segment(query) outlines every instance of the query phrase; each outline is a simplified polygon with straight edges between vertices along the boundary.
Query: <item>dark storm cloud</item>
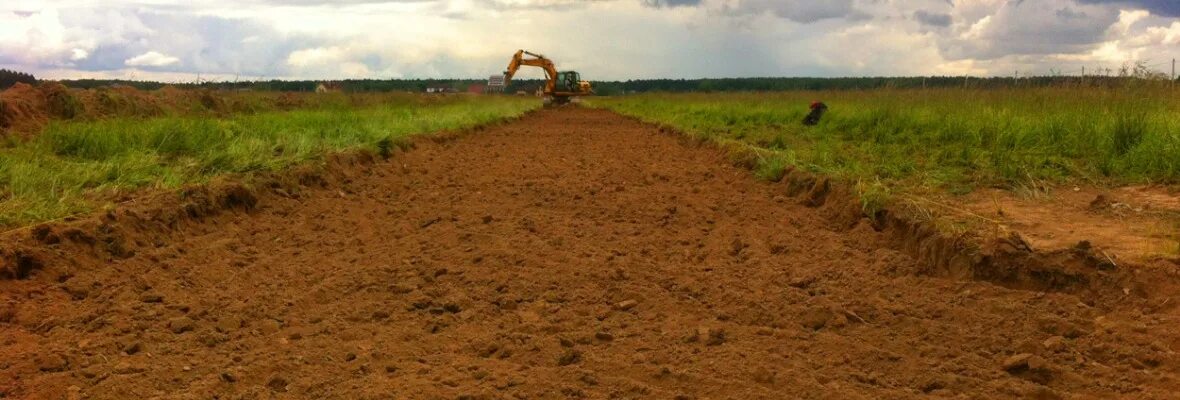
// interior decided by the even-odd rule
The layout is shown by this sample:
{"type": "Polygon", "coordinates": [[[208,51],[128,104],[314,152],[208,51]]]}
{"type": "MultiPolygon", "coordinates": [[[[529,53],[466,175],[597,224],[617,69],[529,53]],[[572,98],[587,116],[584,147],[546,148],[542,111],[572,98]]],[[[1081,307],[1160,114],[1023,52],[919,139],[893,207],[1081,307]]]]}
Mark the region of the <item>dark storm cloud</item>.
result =
{"type": "Polygon", "coordinates": [[[1144,9],[1156,15],[1171,17],[1180,17],[1180,0],[1076,0],[1082,4],[1108,4],[1128,6],[1144,9]]]}
{"type": "Polygon", "coordinates": [[[951,25],[952,19],[951,14],[939,13],[933,13],[922,10],[918,10],[913,15],[915,20],[925,25],[940,27],[947,27],[951,25]]]}
{"type": "MultiPolygon", "coordinates": [[[[845,18],[856,20],[869,19],[873,16],[855,10],[853,6],[853,0],[831,0],[823,1],[797,0],[743,0],[735,4],[725,6],[721,8],[723,14],[732,15],[746,15],[769,14],[801,23],[811,23],[826,19],[845,18]]],[[[693,7],[702,5],[702,0],[641,0],[642,4],[658,8],[693,7]]]]}
{"type": "Polygon", "coordinates": [[[822,2],[794,0],[744,0],[737,6],[736,13],[755,14],[770,13],[779,17],[802,23],[811,23],[827,19],[832,19],[853,16],[862,16],[862,14],[855,12],[852,0],[831,0],[822,2]]]}

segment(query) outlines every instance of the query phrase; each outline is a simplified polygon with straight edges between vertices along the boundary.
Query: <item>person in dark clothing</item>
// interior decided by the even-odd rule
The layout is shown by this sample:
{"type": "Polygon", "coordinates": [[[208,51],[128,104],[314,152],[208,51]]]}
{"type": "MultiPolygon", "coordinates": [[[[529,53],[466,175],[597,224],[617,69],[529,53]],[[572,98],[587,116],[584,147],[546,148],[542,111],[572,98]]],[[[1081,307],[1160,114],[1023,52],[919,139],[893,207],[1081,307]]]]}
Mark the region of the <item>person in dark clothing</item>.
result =
{"type": "Polygon", "coordinates": [[[819,101],[814,101],[810,106],[810,111],[803,121],[803,125],[812,126],[818,124],[821,118],[828,108],[825,104],[819,101]]]}

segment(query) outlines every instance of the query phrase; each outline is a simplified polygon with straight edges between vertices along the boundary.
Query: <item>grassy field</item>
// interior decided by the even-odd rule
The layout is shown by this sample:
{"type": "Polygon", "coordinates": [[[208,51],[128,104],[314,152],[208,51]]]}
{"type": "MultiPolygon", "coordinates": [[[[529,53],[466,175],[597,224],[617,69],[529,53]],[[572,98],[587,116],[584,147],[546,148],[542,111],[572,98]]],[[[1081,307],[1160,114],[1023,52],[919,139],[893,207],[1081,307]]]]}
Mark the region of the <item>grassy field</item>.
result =
{"type": "Polygon", "coordinates": [[[219,118],[204,116],[179,116],[148,118],[116,118],[85,122],[53,122],[31,140],[16,143],[0,150],[0,226],[11,226],[52,219],[100,207],[118,194],[146,188],[172,188],[189,183],[200,182],[218,174],[273,170],[342,150],[388,146],[393,140],[410,135],[463,128],[519,115],[540,104],[535,98],[452,96],[446,97],[400,96],[393,101],[359,107],[347,103],[304,110],[263,112],[219,118]]]}
{"type": "Polygon", "coordinates": [[[1081,182],[1099,185],[1146,183],[1180,183],[1180,90],[1157,86],[1119,89],[1066,88],[893,90],[724,94],[653,94],[592,99],[589,104],[676,128],[692,136],[722,142],[737,142],[763,148],[759,174],[772,179],[780,176],[784,167],[793,166],[857,182],[863,193],[874,195],[900,188],[913,191],[942,190],[963,194],[981,186],[1017,187],[1053,183],[1081,182]],[[812,100],[822,100],[831,108],[820,124],[811,128],[800,124],[812,100]]]}

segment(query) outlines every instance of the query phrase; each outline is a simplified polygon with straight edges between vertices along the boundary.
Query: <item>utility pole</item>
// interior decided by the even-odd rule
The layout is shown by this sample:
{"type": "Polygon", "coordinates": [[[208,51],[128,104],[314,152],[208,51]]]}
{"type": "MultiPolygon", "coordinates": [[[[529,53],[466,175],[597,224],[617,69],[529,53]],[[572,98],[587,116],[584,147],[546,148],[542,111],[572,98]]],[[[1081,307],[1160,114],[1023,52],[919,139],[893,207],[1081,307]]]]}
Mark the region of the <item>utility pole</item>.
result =
{"type": "Polygon", "coordinates": [[[1174,58],[1172,59],[1172,63],[1171,76],[1170,74],[1171,80],[1171,85],[1173,86],[1175,85],[1176,77],[1176,59],[1174,58]]]}

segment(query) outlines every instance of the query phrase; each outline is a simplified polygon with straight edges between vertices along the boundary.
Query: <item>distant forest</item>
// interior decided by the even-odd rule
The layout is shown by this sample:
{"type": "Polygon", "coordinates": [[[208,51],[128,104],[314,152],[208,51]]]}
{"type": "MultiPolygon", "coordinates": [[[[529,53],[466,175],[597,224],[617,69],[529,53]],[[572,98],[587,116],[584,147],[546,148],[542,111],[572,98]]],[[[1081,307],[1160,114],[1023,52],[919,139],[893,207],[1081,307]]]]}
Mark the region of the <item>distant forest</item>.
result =
{"type": "MultiPolygon", "coordinates": [[[[959,87],[980,88],[1035,87],[1078,85],[1105,87],[1123,86],[1134,79],[1168,80],[1166,76],[1157,75],[1119,74],[1121,76],[1040,76],[1015,78],[1009,77],[952,77],[948,76],[920,77],[781,78],[667,79],[648,79],[617,81],[593,81],[596,93],[602,95],[613,95],[648,92],[706,92],[825,90],[850,90],[892,88],[902,89],[959,87]]],[[[81,79],[59,81],[70,88],[94,88],[116,85],[130,86],[143,90],[154,90],[169,85],[184,88],[197,88],[225,90],[289,91],[313,91],[321,81],[305,80],[285,80],[187,83],[173,84],[145,81],[81,79]]],[[[485,84],[486,80],[466,79],[351,79],[335,81],[341,90],[349,92],[373,92],[396,91],[425,92],[428,87],[446,87],[462,92],[472,85],[485,84]]],[[[35,83],[36,79],[30,74],[0,69],[0,89],[7,88],[18,82],[35,83]]],[[[534,91],[544,83],[538,79],[525,80],[513,80],[505,92],[510,93],[534,91]]]]}
{"type": "MultiPolygon", "coordinates": [[[[1107,87],[1121,86],[1140,78],[1107,76],[1054,76],[1013,78],[1009,77],[872,77],[850,78],[737,78],[715,79],[650,79],[619,81],[593,81],[596,94],[609,95],[649,92],[707,92],[823,90],[852,90],[890,88],[904,89],[962,87],[981,88],[1036,87],[1076,85],[1107,87]]],[[[342,90],[349,92],[366,92],[399,91],[424,92],[429,87],[449,87],[461,92],[475,84],[485,84],[486,80],[462,79],[421,79],[369,80],[336,80],[342,90]]],[[[173,85],[185,88],[203,88],[229,90],[300,91],[314,91],[320,81],[272,81],[209,82],[173,85]]],[[[63,80],[66,86],[78,88],[92,88],[117,84],[131,86],[145,90],[157,89],[168,84],[156,82],[110,80],[63,80]]],[[[515,80],[507,89],[508,94],[520,91],[531,92],[543,84],[541,80],[515,80]]]]}
{"type": "Polygon", "coordinates": [[[4,69],[0,69],[0,89],[8,88],[18,83],[35,84],[37,80],[33,75],[26,73],[4,69]]]}

